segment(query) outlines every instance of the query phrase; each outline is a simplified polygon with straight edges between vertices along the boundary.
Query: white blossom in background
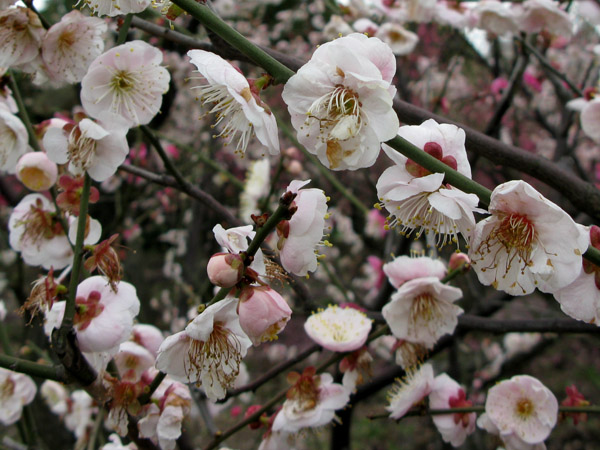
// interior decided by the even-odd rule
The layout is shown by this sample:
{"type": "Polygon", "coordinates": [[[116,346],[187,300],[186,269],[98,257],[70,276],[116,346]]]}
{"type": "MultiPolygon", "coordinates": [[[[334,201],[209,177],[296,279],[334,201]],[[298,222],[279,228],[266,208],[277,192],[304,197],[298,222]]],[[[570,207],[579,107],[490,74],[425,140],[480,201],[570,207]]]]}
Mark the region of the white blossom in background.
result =
{"type": "Polygon", "coordinates": [[[33,401],[37,389],[35,384],[29,376],[2,368],[0,368],[0,403],[2,406],[0,409],[0,422],[5,426],[11,425],[17,422],[21,417],[23,407],[33,401]]]}
{"type": "Polygon", "coordinates": [[[334,170],[355,170],[373,165],[381,149],[381,143],[394,137],[399,124],[398,119],[392,108],[392,102],[396,89],[390,82],[395,73],[395,58],[391,49],[378,38],[367,38],[364,34],[354,33],[324,44],[317,48],[309,62],[302,66],[295,75],[290,78],[284,87],[282,97],[288,107],[293,125],[297,132],[298,140],[327,167],[334,170]]]}
{"type": "Polygon", "coordinates": [[[418,404],[431,392],[434,378],[433,375],[433,367],[427,363],[415,368],[415,367],[407,369],[405,377],[397,382],[388,394],[389,405],[385,409],[390,412],[390,418],[395,419],[399,419],[405,415],[409,409],[418,404]]]}
{"type": "Polygon", "coordinates": [[[285,191],[297,194],[291,205],[297,208],[290,220],[280,222],[277,229],[279,238],[277,247],[280,251],[281,264],[287,271],[300,276],[305,276],[309,272],[314,272],[317,268],[317,245],[322,242],[327,214],[327,198],[321,189],[301,189],[311,181],[293,180],[285,191]]]}
{"type": "Polygon", "coordinates": [[[383,271],[392,285],[397,289],[406,282],[416,278],[433,277],[440,279],[444,278],[447,272],[446,264],[440,259],[435,259],[425,256],[407,256],[403,255],[395,258],[390,262],[383,265],[383,271]]]}
{"type": "Polygon", "coordinates": [[[135,382],[139,381],[146,370],[154,366],[155,358],[151,352],[142,346],[130,341],[127,341],[120,344],[118,353],[113,357],[120,376],[122,380],[125,380],[135,382]]]}
{"type": "Polygon", "coordinates": [[[566,104],[567,108],[580,112],[580,122],[582,131],[589,137],[596,142],[600,142],[600,130],[597,124],[600,119],[600,98],[596,97],[597,93],[597,89],[592,90],[583,97],[571,100],[566,104]]]}
{"type": "Polygon", "coordinates": [[[168,374],[175,380],[186,383],[196,383],[201,386],[209,399],[214,400],[223,398],[226,393],[226,389],[232,386],[239,372],[240,364],[248,349],[253,344],[240,327],[238,315],[236,311],[238,299],[229,297],[208,307],[200,314],[182,331],[166,338],[160,347],[156,362],[156,368],[168,374]]]}
{"type": "Polygon", "coordinates": [[[132,341],[142,346],[151,352],[156,357],[158,350],[164,339],[162,332],[155,326],[148,324],[135,324],[133,327],[132,341]]]}
{"type": "Polygon", "coordinates": [[[68,402],[68,410],[64,417],[65,425],[69,430],[73,432],[78,439],[84,437],[93,423],[92,420],[92,416],[96,409],[93,405],[94,399],[85,391],[81,389],[72,392],[68,402]]]}
{"type": "Polygon", "coordinates": [[[252,162],[246,174],[246,179],[244,185],[244,189],[240,197],[240,211],[239,216],[242,221],[251,221],[251,214],[260,214],[258,201],[269,193],[270,185],[270,161],[266,158],[252,162]]]}
{"type": "Polygon", "coordinates": [[[480,282],[485,285],[491,285],[512,295],[524,295],[532,292],[536,287],[542,291],[552,293],[574,281],[581,270],[583,253],[587,250],[590,241],[589,234],[578,226],[566,212],[545,198],[525,181],[515,180],[497,186],[492,193],[489,209],[491,216],[477,224],[469,250],[469,255],[480,282]]]}
{"type": "Polygon", "coordinates": [[[365,343],[372,326],[372,322],[364,313],[353,307],[347,307],[341,308],[336,305],[332,305],[324,309],[311,314],[304,324],[304,328],[309,337],[318,344],[329,350],[337,352],[347,352],[356,350],[362,347],[365,343]]]}
{"type": "Polygon", "coordinates": [[[73,10],[63,16],[59,22],[50,27],[44,37],[41,47],[41,54],[45,70],[51,80],[58,82],[75,83],[81,81],[87,72],[90,65],[94,59],[101,55],[104,49],[104,43],[103,36],[107,29],[106,21],[93,17],[87,17],[77,10],[73,10]]]}
{"type": "Polygon", "coordinates": [[[402,25],[392,22],[386,22],[377,29],[375,36],[380,39],[390,47],[395,55],[406,55],[412,52],[415,48],[419,40],[418,36],[414,33],[406,29],[402,25]]]}
{"type": "Polygon", "coordinates": [[[69,410],[68,404],[69,394],[65,387],[62,384],[52,380],[45,380],[40,387],[40,393],[50,410],[55,414],[62,416],[69,410]]]}
{"type": "Polygon", "coordinates": [[[168,71],[160,65],[163,59],[162,52],[144,41],[134,40],[113,48],[96,58],[91,64],[81,83],[81,102],[86,113],[91,117],[102,120],[102,114],[108,111],[117,116],[111,116],[110,125],[118,125],[124,127],[132,127],[149,123],[154,116],[158,113],[162,102],[162,95],[168,91],[170,76],[168,71]]]}
{"type": "Polygon", "coordinates": [[[458,322],[457,316],[462,314],[463,310],[453,303],[462,297],[462,291],[458,288],[441,283],[438,277],[415,278],[403,284],[391,297],[391,301],[383,307],[382,312],[384,318],[394,336],[399,339],[406,340],[412,343],[422,344],[431,349],[442,335],[453,333],[458,322]]]}
{"type": "Polygon", "coordinates": [[[478,2],[474,10],[478,18],[476,26],[487,31],[499,36],[510,33],[514,34],[518,32],[519,28],[517,21],[518,17],[514,9],[511,8],[509,4],[504,4],[497,0],[486,0],[478,2]]]}
{"type": "Polygon", "coordinates": [[[28,148],[28,135],[25,127],[21,120],[10,111],[6,105],[0,103],[0,170],[11,173],[14,172],[18,161],[21,156],[27,152],[28,148]]]}
{"type": "Polygon", "coordinates": [[[136,450],[137,446],[133,443],[125,446],[121,441],[120,437],[117,434],[113,433],[108,438],[110,442],[101,447],[100,450],[136,450]]]}
{"type": "Polygon", "coordinates": [[[57,164],[64,164],[69,163],[69,171],[76,176],[86,171],[94,181],[104,181],[116,173],[117,169],[125,160],[129,152],[129,148],[126,137],[128,129],[117,122],[114,115],[103,113],[99,115],[102,120],[97,123],[90,119],[85,118],[75,125],[67,124],[62,128],[50,127],[44,135],[43,144],[49,158],[57,164]]]}
{"type": "Polygon", "coordinates": [[[217,118],[214,126],[222,127],[220,133],[215,136],[222,137],[235,144],[235,152],[243,155],[248,145],[250,138],[255,134],[258,139],[268,150],[270,154],[276,155],[280,152],[276,120],[267,105],[261,101],[257,91],[252,89],[248,81],[236,68],[219,56],[203,50],[190,50],[187,54],[190,58],[190,62],[196,66],[200,74],[207,84],[191,88],[200,91],[199,99],[202,103],[212,105],[211,113],[215,113],[217,118]]]}
{"type": "Polygon", "coordinates": [[[0,43],[0,68],[6,68],[24,65],[32,62],[39,56],[39,52],[45,32],[41,22],[36,13],[27,8],[21,7],[10,8],[0,12],[0,43]]]}
{"type": "MultiPolygon", "coordinates": [[[[477,207],[479,200],[475,194],[469,194],[443,183],[444,173],[432,173],[385,144],[383,148],[386,154],[396,164],[383,172],[377,183],[377,196],[393,218],[388,225],[392,228],[399,226],[402,232],[410,234],[417,229],[417,238],[423,231],[436,233],[438,246],[443,246],[448,240],[456,242],[458,233],[462,234],[467,242],[475,226],[474,211],[481,212],[477,207]]],[[[417,126],[402,126],[398,131],[398,135],[463,175],[471,179],[471,171],[465,148],[465,131],[451,124],[439,124],[432,118],[417,126]]]]}
{"type": "Polygon", "coordinates": [[[99,16],[107,16],[112,17],[129,14],[135,14],[143,11],[151,4],[151,0],[79,0],[77,4],[78,5],[82,3],[90,8],[93,13],[99,16]]]}
{"type": "Polygon", "coordinates": [[[493,434],[499,435],[508,449],[520,450],[518,449],[535,450],[545,448],[543,441],[547,438],[557,422],[558,410],[558,402],[552,392],[537,379],[527,375],[520,375],[500,382],[489,390],[485,405],[485,414],[481,415],[477,421],[478,426],[493,434]]]}
{"type": "Polygon", "coordinates": [[[522,8],[517,9],[519,15],[518,22],[521,30],[527,33],[537,33],[542,31],[546,31],[556,36],[570,37],[573,33],[573,24],[568,13],[561,9],[559,2],[551,0],[527,0],[521,4],[522,8]]]}

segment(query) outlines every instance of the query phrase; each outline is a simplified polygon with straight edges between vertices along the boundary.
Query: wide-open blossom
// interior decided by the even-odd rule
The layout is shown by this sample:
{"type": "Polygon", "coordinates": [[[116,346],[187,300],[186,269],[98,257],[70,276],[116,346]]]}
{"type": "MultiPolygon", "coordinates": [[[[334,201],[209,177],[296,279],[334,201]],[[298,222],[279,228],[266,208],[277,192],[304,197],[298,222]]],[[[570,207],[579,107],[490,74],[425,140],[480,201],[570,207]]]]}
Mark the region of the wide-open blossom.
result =
{"type": "MultiPolygon", "coordinates": [[[[462,445],[468,435],[474,433],[476,426],[476,413],[456,413],[444,415],[432,415],[432,419],[436,427],[442,436],[442,439],[455,447],[462,445]]],[[[455,381],[444,373],[437,376],[433,381],[431,393],[429,395],[429,408],[434,409],[442,409],[468,407],[473,406],[472,402],[466,400],[466,395],[464,389],[455,381]]]]}
{"type": "Polygon", "coordinates": [[[57,182],[58,171],[57,164],[51,161],[43,151],[25,153],[20,159],[16,166],[16,177],[29,189],[35,191],[42,191],[50,189],[57,182]]]}
{"type": "Polygon", "coordinates": [[[446,275],[447,271],[445,264],[439,259],[435,259],[425,256],[419,256],[417,257],[402,255],[383,265],[383,270],[390,283],[397,289],[406,282],[417,278],[432,277],[436,277],[441,280],[446,275]]]}
{"type": "Polygon", "coordinates": [[[372,322],[364,313],[353,307],[348,307],[342,308],[335,305],[330,305],[329,307],[312,314],[306,321],[304,325],[304,329],[311,339],[328,350],[339,352],[347,352],[356,350],[364,345],[372,326],[372,322]]]}
{"type": "Polygon", "coordinates": [[[202,386],[208,398],[215,400],[223,398],[226,393],[226,389],[232,386],[239,372],[241,362],[252,342],[241,329],[237,312],[238,299],[231,296],[208,307],[199,315],[182,331],[166,338],[160,347],[156,362],[156,368],[168,374],[175,380],[187,383],[196,383],[202,386]]]}
{"type": "Polygon", "coordinates": [[[305,181],[293,180],[285,191],[297,194],[291,206],[298,208],[289,221],[281,221],[277,228],[279,239],[277,246],[280,251],[280,258],[282,266],[288,271],[296,275],[303,276],[310,272],[314,272],[317,268],[317,259],[316,246],[322,241],[327,213],[327,199],[323,191],[319,189],[300,189],[311,181],[305,181]]]}
{"type": "MultiPolygon", "coordinates": [[[[105,352],[113,349],[128,339],[132,331],[134,318],[139,314],[140,303],[134,286],[125,282],[118,283],[116,293],[111,287],[109,283],[103,276],[92,276],[82,281],[77,287],[76,300],[76,311],[74,319],[74,325],[77,336],[79,347],[83,352],[105,352]]],[[[46,318],[45,331],[50,336],[53,329],[60,327],[64,315],[65,301],[54,303],[46,318]]]]}
{"type": "MultiPolygon", "coordinates": [[[[481,211],[477,208],[478,200],[476,195],[466,193],[443,183],[444,173],[433,173],[384,144],[384,152],[395,164],[383,173],[377,183],[377,193],[380,200],[393,218],[390,223],[390,227],[400,226],[402,232],[412,233],[413,228],[417,230],[418,237],[423,231],[438,234],[438,245],[444,245],[448,239],[455,241],[459,231],[467,240],[475,225],[474,211],[481,211]]],[[[402,126],[398,131],[398,135],[455,170],[467,177],[471,178],[471,169],[466,155],[464,130],[450,124],[439,124],[432,118],[417,126],[402,126]]]]}
{"type": "Polygon", "coordinates": [[[162,52],[144,41],[134,40],[115,47],[96,58],[91,64],[81,83],[81,102],[87,114],[93,118],[102,119],[102,113],[107,111],[116,115],[118,119],[110,119],[111,124],[130,127],[149,123],[154,116],[158,113],[162,102],[162,95],[168,91],[170,76],[168,71],[160,65],[163,59],[162,52]]]}
{"type": "Polygon", "coordinates": [[[498,383],[489,390],[485,405],[485,414],[480,417],[477,422],[478,426],[491,433],[498,434],[509,449],[532,449],[543,442],[549,435],[557,421],[558,409],[558,401],[551,391],[547,388],[537,379],[527,375],[520,375],[498,383]]]}
{"type": "Polygon", "coordinates": [[[380,152],[381,143],[394,137],[399,125],[398,119],[391,106],[396,87],[390,85],[395,72],[395,58],[391,49],[378,38],[367,38],[364,34],[354,33],[322,45],[315,51],[312,57],[285,85],[282,95],[291,115],[292,123],[298,134],[298,140],[327,167],[334,170],[357,169],[372,166],[380,152]]]}
{"type": "Polygon", "coordinates": [[[573,34],[573,25],[568,13],[562,10],[559,2],[551,0],[526,0],[522,5],[522,11],[519,11],[519,23],[521,30],[527,33],[536,33],[542,31],[546,31],[554,35],[569,37],[573,34]]]}
{"type": "Polygon", "coordinates": [[[114,360],[120,375],[121,379],[135,382],[139,381],[146,370],[154,366],[155,358],[153,354],[144,347],[134,342],[127,341],[120,344],[118,353],[114,356],[114,360]]]}
{"type": "Polygon", "coordinates": [[[106,21],[93,17],[87,17],[77,10],[73,10],[63,16],[59,22],[50,27],[44,37],[41,47],[41,56],[45,66],[45,70],[52,81],[74,83],[81,81],[86,73],[92,61],[103,53],[104,47],[103,36],[107,29],[106,21]]]}
{"type": "Polygon", "coordinates": [[[389,405],[385,409],[390,412],[390,418],[395,419],[399,419],[405,415],[411,407],[420,403],[431,392],[433,384],[433,368],[430,364],[426,363],[417,368],[407,369],[405,377],[397,382],[388,394],[389,405]]]}
{"type": "Polygon", "coordinates": [[[122,15],[139,13],[143,11],[151,4],[151,0],[79,0],[77,4],[83,3],[91,9],[93,13],[99,16],[107,16],[112,17],[122,15]]]}
{"type": "Polygon", "coordinates": [[[221,132],[216,136],[224,137],[230,142],[235,142],[235,152],[243,155],[253,134],[255,134],[261,143],[274,155],[279,154],[279,144],[276,120],[267,105],[261,101],[256,91],[251,88],[247,79],[234,67],[222,58],[210,52],[199,50],[190,50],[187,54],[190,58],[190,62],[196,66],[203,79],[207,81],[206,85],[193,87],[200,92],[199,98],[203,104],[209,104],[213,106],[209,113],[216,113],[217,119],[215,126],[223,123],[221,132]]]}
{"type": "Polygon", "coordinates": [[[327,424],[335,418],[335,411],[346,406],[349,400],[349,391],[343,386],[333,382],[333,377],[327,373],[316,375],[315,367],[309,367],[301,374],[293,372],[288,375],[288,382],[293,383],[287,394],[287,398],[274,420],[272,430],[278,432],[296,433],[303,428],[314,427],[319,427],[327,424]]]}
{"type": "Polygon", "coordinates": [[[458,288],[441,283],[438,277],[415,278],[403,284],[391,297],[391,301],[383,307],[382,313],[386,321],[395,337],[415,343],[422,344],[429,348],[433,348],[438,339],[445,334],[452,334],[458,322],[457,317],[464,311],[453,303],[462,297],[462,291],[458,288]]]}
{"type": "Polygon", "coordinates": [[[380,39],[390,47],[395,55],[406,55],[412,52],[416,46],[419,40],[418,36],[414,33],[406,29],[402,25],[392,22],[386,22],[377,29],[375,36],[380,39]]]}
{"type": "Polygon", "coordinates": [[[0,423],[6,426],[11,425],[18,421],[21,416],[23,407],[33,401],[37,389],[35,384],[29,376],[2,368],[0,368],[0,403],[2,406],[0,409],[0,423]]]}
{"type": "Polygon", "coordinates": [[[18,161],[21,156],[27,152],[28,146],[28,138],[27,131],[24,125],[18,117],[11,113],[7,106],[0,104],[0,170],[12,173],[15,169],[18,161]]]}
{"type": "Polygon", "coordinates": [[[129,148],[126,137],[128,129],[114,122],[114,115],[103,113],[100,118],[107,120],[97,123],[92,120],[85,118],[75,125],[67,124],[61,129],[54,127],[49,129],[44,135],[43,143],[49,158],[58,164],[69,163],[69,171],[75,175],[79,175],[86,171],[94,181],[103,181],[115,174],[117,169],[125,160],[129,152],[129,148]]]}
{"type": "Polygon", "coordinates": [[[491,216],[477,224],[469,250],[469,255],[480,282],[485,285],[491,285],[512,295],[522,295],[530,293],[537,287],[543,292],[553,292],[573,282],[579,274],[582,263],[582,254],[586,251],[590,241],[588,233],[579,228],[567,213],[544,197],[525,181],[514,180],[500,185],[493,191],[489,208],[491,216]]]}
{"type": "Polygon", "coordinates": [[[45,31],[37,14],[33,11],[24,7],[17,7],[0,11],[0,41],[2,44],[0,47],[0,67],[5,68],[12,67],[29,63],[38,57],[40,47],[45,31]]]}
{"type": "MultiPolygon", "coordinates": [[[[559,289],[552,294],[559,303],[563,312],[573,318],[600,326],[600,267],[584,259],[578,276],[574,281],[563,288],[559,289]]],[[[594,225],[589,228],[590,242],[592,247],[600,249],[600,228],[594,225]]]]}
{"type": "Polygon", "coordinates": [[[247,286],[242,291],[240,295],[240,301],[238,309],[240,325],[243,330],[252,341],[255,346],[259,345],[263,342],[277,339],[277,335],[284,329],[291,316],[292,311],[284,298],[276,291],[266,286],[247,286]]]}

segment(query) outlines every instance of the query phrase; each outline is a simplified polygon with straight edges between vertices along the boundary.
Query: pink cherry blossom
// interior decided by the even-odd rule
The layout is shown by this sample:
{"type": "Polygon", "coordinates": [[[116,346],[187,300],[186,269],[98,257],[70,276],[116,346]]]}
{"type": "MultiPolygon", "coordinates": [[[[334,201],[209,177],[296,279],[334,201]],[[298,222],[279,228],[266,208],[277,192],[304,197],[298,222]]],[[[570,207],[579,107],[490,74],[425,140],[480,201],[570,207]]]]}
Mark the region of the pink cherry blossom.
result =
{"type": "Polygon", "coordinates": [[[207,265],[207,273],[210,280],[214,285],[221,287],[232,287],[240,281],[244,273],[244,266],[243,261],[239,254],[225,253],[218,253],[211,256],[207,265]]]}
{"type": "Polygon", "coordinates": [[[512,295],[523,295],[532,292],[536,287],[543,292],[553,292],[573,282],[579,274],[582,262],[582,254],[586,251],[589,244],[589,235],[580,229],[567,213],[545,198],[525,181],[515,180],[499,185],[492,193],[489,209],[492,216],[478,223],[474,235],[469,252],[473,266],[481,283],[504,291],[512,295]]]}
{"type": "Polygon", "coordinates": [[[394,336],[415,343],[422,344],[431,349],[443,334],[452,334],[458,322],[457,317],[464,311],[453,303],[462,297],[462,291],[458,288],[442,284],[438,277],[424,277],[405,282],[392,296],[390,302],[383,307],[382,313],[394,336]]]}
{"type": "Polygon", "coordinates": [[[111,119],[109,124],[131,127],[148,123],[159,111],[162,101],[162,95],[168,91],[170,76],[168,71],[160,65],[163,58],[161,51],[147,43],[139,40],[134,40],[113,48],[96,58],[91,64],[81,83],[81,102],[87,114],[94,118],[102,120],[102,114],[107,111],[113,114],[111,119]]]}
{"type": "Polygon", "coordinates": [[[156,357],[158,350],[164,339],[162,332],[159,329],[152,325],[146,324],[137,324],[133,326],[133,331],[132,340],[148,350],[156,357]]]}
{"type": "Polygon", "coordinates": [[[17,422],[21,417],[23,407],[33,401],[37,389],[35,384],[29,376],[2,368],[0,368],[0,399],[2,406],[0,409],[0,422],[5,426],[11,425],[17,422]]]}
{"type": "Polygon", "coordinates": [[[441,280],[446,275],[447,271],[445,264],[439,259],[435,259],[425,256],[414,257],[406,256],[399,256],[392,261],[383,265],[383,270],[390,283],[397,289],[406,282],[417,278],[432,277],[436,277],[441,280]]]}
{"type": "Polygon", "coordinates": [[[143,373],[148,369],[154,366],[155,358],[151,352],[142,346],[130,341],[127,341],[120,344],[118,353],[113,357],[122,380],[136,382],[140,380],[143,373]]]}
{"type": "Polygon", "coordinates": [[[519,16],[519,21],[520,29],[528,33],[536,33],[543,30],[555,35],[569,37],[573,34],[573,25],[568,14],[560,8],[560,3],[552,0],[527,0],[521,4],[523,9],[519,16]]]}
{"type": "Polygon", "coordinates": [[[356,350],[364,345],[372,326],[371,320],[367,318],[364,313],[355,308],[349,307],[341,308],[336,305],[332,305],[324,309],[312,314],[306,321],[304,325],[304,329],[311,339],[320,345],[329,350],[337,352],[348,352],[356,350]]]}
{"type": "Polygon", "coordinates": [[[474,12],[478,15],[477,27],[485,30],[499,36],[509,33],[518,33],[517,13],[511,8],[509,4],[504,4],[497,0],[485,0],[478,2],[474,12]]]}
{"type": "Polygon", "coordinates": [[[297,194],[292,204],[297,209],[289,221],[284,221],[279,224],[278,229],[279,240],[277,246],[280,251],[281,264],[287,271],[299,276],[303,276],[310,272],[314,272],[317,268],[317,261],[316,246],[321,242],[327,214],[327,199],[323,191],[319,189],[300,189],[311,181],[305,181],[293,180],[285,191],[297,194]]]}
{"type": "Polygon", "coordinates": [[[218,135],[227,139],[231,142],[238,136],[235,151],[243,156],[252,135],[255,134],[259,140],[268,150],[270,154],[275,155],[280,152],[276,120],[267,105],[260,100],[257,93],[253,93],[248,81],[236,68],[220,57],[210,52],[199,50],[191,50],[187,54],[190,58],[190,62],[196,66],[203,79],[207,81],[206,85],[192,88],[199,91],[201,103],[214,105],[209,113],[216,113],[217,117],[216,126],[223,122],[224,126],[222,130],[218,135]]]}
{"type": "Polygon", "coordinates": [[[187,383],[197,383],[202,386],[208,398],[215,400],[223,398],[226,393],[226,389],[232,386],[239,372],[241,362],[252,342],[243,331],[240,326],[237,311],[238,298],[229,297],[208,307],[199,315],[182,331],[166,338],[160,347],[156,362],[156,368],[168,374],[175,380],[187,383]]]}
{"type": "MultiPolygon", "coordinates": [[[[253,239],[256,234],[251,225],[236,227],[225,229],[219,224],[218,224],[213,227],[213,233],[217,242],[226,250],[233,254],[237,254],[248,250],[249,240],[253,239]]],[[[266,275],[266,269],[262,250],[259,249],[254,256],[254,260],[249,267],[260,275],[266,275]]]]}
{"type": "Polygon", "coordinates": [[[291,316],[292,311],[284,298],[274,290],[268,287],[262,286],[246,286],[240,295],[240,302],[238,308],[239,319],[241,328],[252,341],[255,346],[259,346],[263,342],[277,339],[277,335],[284,329],[291,316]]]}
{"type": "Polygon", "coordinates": [[[19,160],[16,166],[16,177],[29,189],[35,191],[42,191],[50,189],[57,182],[58,170],[57,165],[49,159],[45,152],[30,152],[23,155],[19,160]]]}
{"type": "Polygon", "coordinates": [[[380,40],[354,33],[322,45],[316,50],[312,57],[285,85],[282,96],[291,115],[292,123],[298,134],[298,140],[327,167],[334,170],[355,170],[373,165],[379,154],[381,143],[394,137],[399,123],[396,115],[392,108],[392,100],[396,89],[390,83],[395,71],[395,58],[391,49],[380,40]]]}
{"type": "Polygon", "coordinates": [[[33,62],[39,55],[39,51],[45,31],[39,18],[36,13],[27,8],[20,7],[0,11],[0,41],[2,44],[0,47],[0,67],[7,68],[22,65],[33,62]]]}
{"type": "Polygon", "coordinates": [[[399,419],[405,415],[411,407],[421,402],[431,392],[433,384],[433,369],[431,365],[427,363],[415,368],[407,369],[405,377],[397,382],[389,393],[388,398],[389,404],[385,409],[390,412],[390,418],[395,419],[399,419]]]}

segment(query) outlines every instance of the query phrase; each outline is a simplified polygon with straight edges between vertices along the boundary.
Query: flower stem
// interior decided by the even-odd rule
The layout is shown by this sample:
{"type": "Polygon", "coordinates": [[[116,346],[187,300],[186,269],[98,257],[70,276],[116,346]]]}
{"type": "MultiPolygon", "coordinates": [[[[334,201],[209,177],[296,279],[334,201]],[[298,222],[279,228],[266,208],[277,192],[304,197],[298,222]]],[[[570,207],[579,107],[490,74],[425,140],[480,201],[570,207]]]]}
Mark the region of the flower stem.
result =
{"type": "Polygon", "coordinates": [[[29,116],[21,95],[20,90],[16,81],[15,75],[14,71],[10,70],[9,72],[10,76],[10,83],[12,92],[16,103],[18,108],[19,114],[26,128],[28,135],[29,139],[29,143],[35,151],[41,151],[38,141],[29,116]]]}
{"type": "Polygon", "coordinates": [[[132,17],[133,19],[133,14],[127,14],[124,18],[122,23],[119,29],[119,32],[117,40],[115,44],[117,46],[122,44],[126,42],[128,32],[131,25],[132,17]]]}
{"type": "Polygon", "coordinates": [[[141,394],[138,398],[139,403],[142,405],[146,404],[150,401],[151,397],[156,390],[167,375],[163,372],[159,372],[152,381],[148,387],[148,391],[141,394]]]}
{"type": "Polygon", "coordinates": [[[30,361],[3,354],[0,354],[0,367],[40,378],[63,382],[67,381],[66,375],[62,366],[53,366],[40,364],[30,361]]]}
{"type": "Polygon", "coordinates": [[[198,3],[194,0],[172,0],[172,2],[181,8],[204,25],[208,29],[216,34],[232,46],[241,52],[256,64],[264,69],[274,77],[275,83],[284,83],[295,73],[293,71],[260,49],[231,27],[210,10],[210,8],[206,5],[198,3]]]}

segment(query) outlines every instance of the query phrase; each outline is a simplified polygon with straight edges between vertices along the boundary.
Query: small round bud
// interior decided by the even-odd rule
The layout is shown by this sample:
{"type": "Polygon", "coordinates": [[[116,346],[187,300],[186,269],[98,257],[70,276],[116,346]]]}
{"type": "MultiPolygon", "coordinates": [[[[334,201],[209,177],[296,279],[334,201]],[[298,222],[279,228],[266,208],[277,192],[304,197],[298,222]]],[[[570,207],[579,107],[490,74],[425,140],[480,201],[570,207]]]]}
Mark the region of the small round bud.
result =
{"type": "Polygon", "coordinates": [[[50,160],[44,152],[31,152],[23,155],[19,160],[16,167],[16,176],[27,188],[33,191],[43,191],[48,189],[56,183],[58,172],[56,163],[50,160]]]}
{"type": "Polygon", "coordinates": [[[240,281],[244,272],[244,266],[243,261],[239,254],[221,253],[217,253],[211,257],[208,263],[207,268],[208,277],[214,285],[227,288],[232,287],[240,281]]]}
{"type": "Polygon", "coordinates": [[[463,272],[467,272],[471,267],[471,261],[468,255],[463,253],[453,253],[450,258],[448,266],[449,270],[453,271],[460,270],[463,272]]]}

